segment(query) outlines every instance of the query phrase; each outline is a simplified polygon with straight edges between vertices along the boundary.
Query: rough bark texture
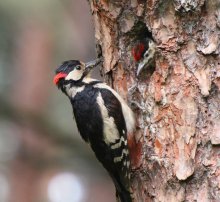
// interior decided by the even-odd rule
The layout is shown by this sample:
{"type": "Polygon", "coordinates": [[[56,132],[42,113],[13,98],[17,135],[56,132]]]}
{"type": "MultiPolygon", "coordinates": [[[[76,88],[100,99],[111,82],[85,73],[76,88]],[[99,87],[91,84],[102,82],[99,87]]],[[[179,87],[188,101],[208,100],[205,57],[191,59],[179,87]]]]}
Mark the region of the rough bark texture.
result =
{"type": "Polygon", "coordinates": [[[219,55],[220,49],[219,43],[220,27],[220,4],[218,0],[171,0],[167,1],[157,0],[117,0],[90,0],[91,8],[94,17],[95,27],[95,34],[97,41],[99,53],[104,57],[102,72],[106,81],[124,97],[132,107],[136,114],[137,122],[137,131],[135,135],[136,140],[141,146],[141,156],[137,156],[136,162],[133,166],[133,175],[132,188],[134,192],[134,201],[140,202],[145,201],[170,201],[174,202],[185,201],[196,201],[201,202],[220,201],[220,95],[220,59],[219,55]],[[132,58],[131,53],[132,45],[142,33],[151,34],[157,46],[154,68],[146,68],[137,79],[135,74],[137,65],[132,58]]]}

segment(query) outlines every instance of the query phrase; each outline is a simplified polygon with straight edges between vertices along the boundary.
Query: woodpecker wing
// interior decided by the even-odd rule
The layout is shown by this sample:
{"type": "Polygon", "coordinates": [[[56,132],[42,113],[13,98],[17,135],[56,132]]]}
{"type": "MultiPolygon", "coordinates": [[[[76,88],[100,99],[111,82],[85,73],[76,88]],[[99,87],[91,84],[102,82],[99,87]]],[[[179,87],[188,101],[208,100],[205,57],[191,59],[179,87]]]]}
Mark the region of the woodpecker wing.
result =
{"type": "MultiPolygon", "coordinates": [[[[111,139],[106,141],[106,143],[110,145],[112,154],[113,162],[116,166],[118,170],[117,171],[120,175],[121,181],[127,184],[129,180],[130,176],[130,171],[129,173],[130,166],[129,153],[127,145],[127,132],[125,120],[123,115],[121,103],[119,101],[110,90],[106,89],[100,89],[100,92],[106,108],[108,112],[109,120],[110,118],[113,122],[110,127],[116,129],[112,131],[109,132],[113,132],[117,131],[117,138],[115,135],[109,134],[103,134],[109,137],[110,135],[115,136],[111,139]]],[[[107,123],[104,123],[104,127],[107,123]]]]}

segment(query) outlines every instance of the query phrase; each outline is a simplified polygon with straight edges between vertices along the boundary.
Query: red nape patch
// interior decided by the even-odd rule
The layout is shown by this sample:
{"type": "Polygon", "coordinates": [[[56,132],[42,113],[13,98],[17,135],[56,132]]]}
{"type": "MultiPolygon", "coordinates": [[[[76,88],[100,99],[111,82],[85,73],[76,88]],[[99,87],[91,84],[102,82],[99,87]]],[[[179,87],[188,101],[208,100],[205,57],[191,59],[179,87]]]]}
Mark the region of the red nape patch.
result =
{"type": "Polygon", "coordinates": [[[68,75],[65,73],[61,73],[63,72],[59,73],[56,75],[55,76],[53,80],[53,83],[56,84],[58,83],[61,78],[64,78],[68,75]]]}
{"type": "Polygon", "coordinates": [[[135,137],[133,135],[129,135],[128,133],[128,146],[130,155],[131,163],[132,168],[135,169],[139,167],[140,167],[141,163],[142,155],[142,146],[141,142],[136,142],[135,137]]]}
{"type": "Polygon", "coordinates": [[[132,54],[134,58],[134,59],[137,63],[142,57],[145,51],[145,45],[142,43],[141,43],[137,45],[133,48],[132,49],[132,54]]]}

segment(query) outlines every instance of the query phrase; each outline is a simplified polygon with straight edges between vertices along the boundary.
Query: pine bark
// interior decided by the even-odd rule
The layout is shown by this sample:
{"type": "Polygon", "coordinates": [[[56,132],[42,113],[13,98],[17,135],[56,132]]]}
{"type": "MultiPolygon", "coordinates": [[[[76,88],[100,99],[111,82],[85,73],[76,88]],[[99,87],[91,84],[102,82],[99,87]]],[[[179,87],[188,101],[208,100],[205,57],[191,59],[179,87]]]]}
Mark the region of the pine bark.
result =
{"type": "Polygon", "coordinates": [[[220,201],[220,95],[220,59],[219,54],[220,48],[219,44],[220,26],[220,2],[216,0],[171,0],[167,1],[157,0],[89,0],[94,20],[98,52],[104,59],[102,71],[105,81],[123,96],[129,103],[136,115],[137,123],[137,129],[135,135],[136,142],[140,147],[136,148],[142,151],[135,153],[137,161],[133,164],[132,179],[132,187],[135,202],[149,201],[174,202],[189,201],[210,202],[220,201]],[[137,64],[132,57],[131,50],[134,43],[145,32],[151,35],[157,46],[154,67],[145,69],[138,78],[136,75],[137,64]]]}

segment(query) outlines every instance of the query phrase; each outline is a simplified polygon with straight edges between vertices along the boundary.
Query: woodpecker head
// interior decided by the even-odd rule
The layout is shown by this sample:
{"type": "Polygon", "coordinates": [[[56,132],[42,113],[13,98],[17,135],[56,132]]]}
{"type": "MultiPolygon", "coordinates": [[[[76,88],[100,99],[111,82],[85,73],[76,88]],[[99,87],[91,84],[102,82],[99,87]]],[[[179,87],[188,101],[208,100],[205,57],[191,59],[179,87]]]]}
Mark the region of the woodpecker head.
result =
{"type": "Polygon", "coordinates": [[[148,48],[148,44],[144,42],[139,42],[138,40],[138,44],[137,42],[132,49],[132,54],[135,61],[135,62],[139,62],[143,57],[145,52],[148,48]]]}
{"type": "Polygon", "coordinates": [[[131,52],[134,59],[137,64],[138,62],[137,75],[138,76],[144,67],[145,66],[149,66],[151,63],[154,57],[156,49],[156,46],[153,40],[149,38],[144,38],[144,39],[136,41],[136,42],[131,52]]]}
{"type": "Polygon", "coordinates": [[[89,72],[96,66],[100,63],[100,60],[98,59],[87,63],[85,63],[81,62],[77,60],[71,60],[63,62],[56,70],[55,72],[56,74],[53,81],[58,87],[59,88],[61,88],[70,83],[82,81],[84,78],[89,76],[89,72]]]}

